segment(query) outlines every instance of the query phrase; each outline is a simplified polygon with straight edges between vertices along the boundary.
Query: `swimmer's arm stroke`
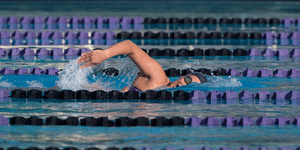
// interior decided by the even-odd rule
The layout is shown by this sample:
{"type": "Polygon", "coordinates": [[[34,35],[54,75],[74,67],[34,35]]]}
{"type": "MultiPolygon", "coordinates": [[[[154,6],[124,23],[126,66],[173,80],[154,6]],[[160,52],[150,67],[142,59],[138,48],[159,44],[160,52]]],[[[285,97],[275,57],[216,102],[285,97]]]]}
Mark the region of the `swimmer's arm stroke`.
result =
{"type": "Polygon", "coordinates": [[[85,53],[79,58],[78,62],[81,63],[86,63],[79,68],[82,68],[90,66],[92,67],[100,64],[107,59],[118,55],[128,55],[131,59],[138,67],[140,71],[140,76],[142,76],[146,77],[151,80],[155,80],[157,79],[161,81],[163,77],[164,78],[169,81],[161,65],[152,58],[134,43],[130,40],[126,40],[118,43],[112,46],[105,50],[101,50],[93,51],[85,53]]]}

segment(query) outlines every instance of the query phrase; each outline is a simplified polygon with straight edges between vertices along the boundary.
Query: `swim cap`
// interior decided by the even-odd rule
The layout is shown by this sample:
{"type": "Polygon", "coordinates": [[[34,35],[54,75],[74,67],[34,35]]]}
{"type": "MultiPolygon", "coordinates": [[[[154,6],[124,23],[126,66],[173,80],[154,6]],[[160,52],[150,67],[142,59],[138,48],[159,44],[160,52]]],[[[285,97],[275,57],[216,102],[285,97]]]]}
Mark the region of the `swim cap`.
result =
{"type": "Polygon", "coordinates": [[[193,72],[195,73],[191,73],[191,75],[196,75],[194,76],[198,77],[199,81],[200,79],[201,84],[207,82],[207,79],[202,73],[198,72],[193,72]]]}
{"type": "Polygon", "coordinates": [[[95,48],[92,50],[104,50],[101,48],[95,48]]]}

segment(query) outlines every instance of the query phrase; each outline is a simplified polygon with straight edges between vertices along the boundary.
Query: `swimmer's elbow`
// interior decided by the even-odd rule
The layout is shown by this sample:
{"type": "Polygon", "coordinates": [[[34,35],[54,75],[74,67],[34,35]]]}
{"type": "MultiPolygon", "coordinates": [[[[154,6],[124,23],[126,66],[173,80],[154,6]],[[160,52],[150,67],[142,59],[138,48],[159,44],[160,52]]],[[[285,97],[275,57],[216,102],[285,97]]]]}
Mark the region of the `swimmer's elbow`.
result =
{"type": "Polygon", "coordinates": [[[125,40],[124,42],[129,48],[134,49],[134,47],[138,47],[135,43],[130,40],[125,40]]]}
{"type": "Polygon", "coordinates": [[[122,90],[121,88],[121,92],[128,92],[129,90],[129,86],[124,87],[122,90]]]}
{"type": "Polygon", "coordinates": [[[139,48],[135,43],[130,40],[127,40],[123,41],[124,45],[130,50],[129,54],[132,53],[133,53],[139,48]]]}
{"type": "Polygon", "coordinates": [[[134,45],[136,44],[131,41],[132,40],[126,40],[122,42],[126,43],[128,45],[133,45],[134,43],[134,45]]]}

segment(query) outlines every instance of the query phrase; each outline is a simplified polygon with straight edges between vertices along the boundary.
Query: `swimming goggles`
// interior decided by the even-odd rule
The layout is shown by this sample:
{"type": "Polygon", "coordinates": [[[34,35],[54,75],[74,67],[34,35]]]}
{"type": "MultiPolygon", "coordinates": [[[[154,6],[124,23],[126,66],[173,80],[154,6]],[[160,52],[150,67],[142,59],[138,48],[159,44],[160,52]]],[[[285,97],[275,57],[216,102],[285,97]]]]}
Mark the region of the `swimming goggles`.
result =
{"type": "Polygon", "coordinates": [[[184,80],[187,85],[192,83],[192,78],[190,76],[186,75],[184,78],[184,80]]]}

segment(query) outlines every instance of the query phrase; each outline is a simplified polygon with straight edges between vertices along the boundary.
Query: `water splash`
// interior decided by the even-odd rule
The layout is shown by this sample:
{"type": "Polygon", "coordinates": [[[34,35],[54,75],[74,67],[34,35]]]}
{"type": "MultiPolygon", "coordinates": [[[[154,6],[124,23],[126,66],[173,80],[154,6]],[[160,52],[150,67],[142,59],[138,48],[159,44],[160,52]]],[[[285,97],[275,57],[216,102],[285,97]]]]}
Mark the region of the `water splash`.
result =
{"type": "Polygon", "coordinates": [[[139,72],[139,69],[138,68],[128,56],[127,58],[123,59],[122,60],[122,61],[124,65],[120,68],[119,67],[120,73],[121,76],[125,76],[125,78],[123,77],[120,82],[123,83],[127,84],[127,86],[130,85],[137,76],[139,72]]]}
{"type": "Polygon", "coordinates": [[[26,82],[29,86],[27,87],[40,88],[44,88],[44,85],[40,82],[36,80],[32,80],[34,81],[26,81],[26,82]]]}
{"type": "Polygon", "coordinates": [[[133,63],[129,57],[125,57],[123,58],[118,60],[119,62],[117,63],[122,65],[116,65],[116,63],[114,62],[106,61],[108,62],[104,63],[102,67],[101,66],[96,69],[98,72],[102,72],[103,67],[104,68],[113,67],[119,70],[119,75],[117,76],[109,76],[105,74],[101,73],[93,77],[95,80],[96,85],[101,86],[106,88],[105,91],[114,90],[121,90],[123,87],[131,85],[132,81],[136,78],[139,71],[138,67],[133,63]]]}
{"type": "Polygon", "coordinates": [[[89,84],[88,78],[87,77],[92,71],[93,70],[89,67],[83,69],[79,69],[80,65],[77,63],[77,59],[75,60],[71,60],[68,65],[64,67],[63,72],[62,70],[59,74],[59,81],[56,81],[57,86],[61,89],[66,89],[75,91],[78,90],[82,89],[84,86],[85,85],[89,84]]]}
{"type": "Polygon", "coordinates": [[[125,85],[130,85],[136,76],[139,70],[131,60],[128,57],[118,60],[121,61],[122,66],[115,66],[115,68],[120,70],[120,75],[115,77],[106,75],[107,74],[102,73],[103,68],[106,68],[106,66],[113,67],[114,63],[105,62],[99,65],[92,68],[88,67],[83,69],[79,69],[80,64],[77,63],[77,60],[71,60],[68,65],[64,67],[63,71],[59,72],[59,81],[56,81],[57,87],[61,89],[66,89],[75,91],[83,89],[90,91],[100,90],[109,91],[114,89],[118,90],[122,89],[125,85]]]}
{"type": "Polygon", "coordinates": [[[211,77],[213,78],[209,79],[211,82],[211,84],[208,84],[208,86],[213,87],[240,87],[244,85],[236,78],[234,77],[224,77],[214,76],[216,77],[211,77]]]}
{"type": "Polygon", "coordinates": [[[4,81],[2,82],[0,82],[0,87],[6,88],[10,88],[17,87],[12,84],[14,83],[4,81]]]}
{"type": "MultiPolygon", "coordinates": [[[[5,81],[1,81],[3,82],[0,82],[0,87],[7,88],[11,88],[15,87],[13,84],[13,83],[5,81]]],[[[0,77],[0,81],[2,79],[1,75],[0,77]]]]}

